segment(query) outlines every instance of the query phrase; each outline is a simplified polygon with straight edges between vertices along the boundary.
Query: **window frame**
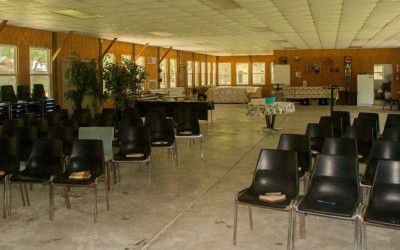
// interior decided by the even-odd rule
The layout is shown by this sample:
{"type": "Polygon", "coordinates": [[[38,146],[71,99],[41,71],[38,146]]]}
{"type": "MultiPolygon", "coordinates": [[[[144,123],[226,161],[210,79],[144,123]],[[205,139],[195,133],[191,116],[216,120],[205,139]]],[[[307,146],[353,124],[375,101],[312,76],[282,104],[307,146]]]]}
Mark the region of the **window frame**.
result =
{"type": "Polygon", "coordinates": [[[231,69],[231,63],[227,62],[225,63],[218,63],[218,85],[223,85],[225,86],[230,85],[232,84],[231,69]],[[228,72],[223,72],[223,70],[225,70],[228,72]],[[224,67],[225,66],[228,68],[224,69],[224,67]],[[224,79],[225,78],[227,79],[224,79]]]}
{"type": "Polygon", "coordinates": [[[236,68],[236,85],[243,86],[248,86],[249,84],[249,63],[243,62],[239,62],[235,64],[236,68]],[[247,71],[248,72],[239,72],[239,69],[241,65],[246,65],[247,71]],[[239,80],[240,79],[243,81],[239,82],[239,80]]]}
{"type": "Polygon", "coordinates": [[[252,85],[265,85],[265,78],[266,73],[265,66],[266,65],[265,62],[252,62],[252,85]],[[258,67],[263,69],[263,72],[257,73],[255,69],[255,65],[257,64],[261,64],[264,66],[260,67],[262,66],[258,67]],[[259,82],[255,80],[259,74],[260,76],[261,74],[261,81],[259,82]]]}
{"type": "MultiPolygon", "coordinates": [[[[4,48],[12,49],[13,51],[13,57],[12,72],[4,72],[0,71],[0,86],[7,85],[12,85],[15,91],[17,87],[18,73],[18,66],[17,68],[18,62],[18,47],[14,45],[0,44],[0,51],[4,48]],[[2,84],[3,78],[4,77],[6,83],[2,84]]],[[[10,57],[6,57],[4,60],[9,58],[10,57]]],[[[2,52],[1,54],[0,52],[0,58],[1,56],[2,52]]]]}

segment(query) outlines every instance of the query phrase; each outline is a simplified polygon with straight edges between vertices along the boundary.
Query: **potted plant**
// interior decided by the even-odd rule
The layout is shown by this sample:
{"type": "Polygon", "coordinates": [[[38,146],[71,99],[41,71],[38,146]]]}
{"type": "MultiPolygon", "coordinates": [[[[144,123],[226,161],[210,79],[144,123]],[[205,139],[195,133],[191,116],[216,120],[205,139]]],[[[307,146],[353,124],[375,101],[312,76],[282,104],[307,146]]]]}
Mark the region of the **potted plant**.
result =
{"type": "Polygon", "coordinates": [[[93,97],[93,103],[94,109],[98,102],[102,103],[106,100],[106,96],[102,93],[101,88],[97,80],[96,63],[95,59],[89,61],[85,61],[81,60],[80,56],[74,53],[71,57],[70,67],[66,71],[65,76],[66,80],[74,89],[69,90],[64,94],[67,100],[71,100],[73,103],[74,109],[82,109],[82,103],[85,95],[89,95],[93,97]]]}
{"type": "Polygon", "coordinates": [[[122,112],[126,108],[130,108],[134,107],[134,102],[139,98],[143,91],[144,82],[148,75],[148,74],[144,67],[138,65],[134,62],[130,60],[123,58],[121,63],[106,62],[103,69],[103,80],[105,84],[105,92],[113,99],[115,108],[118,112],[122,112]]]}

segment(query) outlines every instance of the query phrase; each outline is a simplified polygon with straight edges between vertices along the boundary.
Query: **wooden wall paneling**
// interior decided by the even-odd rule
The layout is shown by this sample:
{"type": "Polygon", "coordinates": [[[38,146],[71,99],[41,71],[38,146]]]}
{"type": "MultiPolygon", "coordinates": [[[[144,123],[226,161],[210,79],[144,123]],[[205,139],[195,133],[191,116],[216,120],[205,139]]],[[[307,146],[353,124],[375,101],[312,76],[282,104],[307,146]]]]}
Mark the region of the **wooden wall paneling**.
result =
{"type": "Polygon", "coordinates": [[[8,21],[9,20],[3,20],[1,24],[0,25],[0,35],[2,31],[6,25],[8,21]]]}

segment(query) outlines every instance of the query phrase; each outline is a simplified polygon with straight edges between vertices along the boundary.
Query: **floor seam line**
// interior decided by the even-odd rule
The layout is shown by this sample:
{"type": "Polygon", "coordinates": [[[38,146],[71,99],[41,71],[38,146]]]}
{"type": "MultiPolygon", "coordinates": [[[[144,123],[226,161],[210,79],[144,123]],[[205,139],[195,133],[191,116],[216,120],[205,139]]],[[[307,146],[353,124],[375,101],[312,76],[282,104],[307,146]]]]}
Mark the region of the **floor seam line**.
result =
{"type": "Polygon", "coordinates": [[[185,213],[187,211],[200,199],[207,193],[218,183],[229,173],[252,151],[255,147],[261,143],[267,135],[265,135],[255,144],[245,153],[219,178],[208,188],[205,190],[195,199],[186,207],[160,231],[148,242],[141,248],[141,250],[145,250],[149,248],[153,242],[154,242],[162,235],[170,229],[176,221],[182,217],[185,213]]]}

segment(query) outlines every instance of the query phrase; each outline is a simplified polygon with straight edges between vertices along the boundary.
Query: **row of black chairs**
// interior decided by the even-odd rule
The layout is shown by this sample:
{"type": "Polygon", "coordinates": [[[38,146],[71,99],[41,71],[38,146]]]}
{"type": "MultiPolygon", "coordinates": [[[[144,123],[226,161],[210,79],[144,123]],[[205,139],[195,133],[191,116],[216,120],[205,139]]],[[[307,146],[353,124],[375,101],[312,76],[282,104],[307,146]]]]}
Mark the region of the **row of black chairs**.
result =
{"type": "MultiPolygon", "coordinates": [[[[253,206],[289,212],[288,249],[294,249],[295,243],[296,214],[299,214],[300,232],[300,237],[305,238],[305,214],[315,215],[355,221],[354,245],[356,249],[363,247],[363,231],[362,222],[382,225],[396,228],[400,228],[400,212],[398,208],[400,198],[400,159],[394,160],[380,157],[373,166],[376,166],[368,205],[366,211],[362,201],[362,193],[360,189],[360,180],[357,153],[357,147],[354,139],[342,138],[328,138],[324,146],[324,151],[317,155],[313,166],[310,170],[310,180],[306,194],[299,195],[299,180],[300,160],[301,156],[294,150],[272,149],[261,149],[252,183],[250,187],[238,192],[235,199],[234,234],[233,243],[236,244],[238,204],[247,205],[249,209],[250,228],[253,228],[251,208],[253,206]],[[277,202],[267,202],[260,200],[260,196],[268,193],[281,193],[286,195],[285,199],[277,202]],[[343,150],[340,145],[352,144],[349,150],[343,150]]],[[[380,148],[384,151],[381,144],[386,144],[385,147],[400,146],[388,141],[377,141],[373,148],[380,148]]],[[[292,135],[283,135],[280,137],[289,137],[292,135]]],[[[294,135],[298,137],[305,135],[294,135]]],[[[371,163],[376,161],[371,159],[371,163]]]]}
{"type": "MultiPolygon", "coordinates": [[[[24,170],[20,170],[20,160],[18,154],[19,148],[21,145],[20,141],[14,137],[0,138],[0,149],[2,153],[0,157],[0,165],[2,172],[1,179],[4,185],[3,219],[11,215],[11,187],[13,183],[20,184],[20,189],[22,200],[24,205],[30,205],[28,192],[26,184],[40,184],[49,185],[49,216],[52,221],[54,218],[54,186],[64,186],[64,192],[67,208],[71,208],[68,192],[71,187],[90,187],[94,189],[95,198],[94,215],[94,221],[97,222],[97,185],[98,181],[105,180],[105,167],[103,145],[102,140],[75,140],[73,144],[72,150],[65,167],[64,162],[63,145],[61,140],[43,138],[34,140],[31,151],[23,169],[24,170]],[[72,174],[80,176],[84,173],[90,174],[84,178],[72,178],[72,174]]],[[[108,189],[106,185],[106,195],[107,211],[109,208],[108,189]]]]}

